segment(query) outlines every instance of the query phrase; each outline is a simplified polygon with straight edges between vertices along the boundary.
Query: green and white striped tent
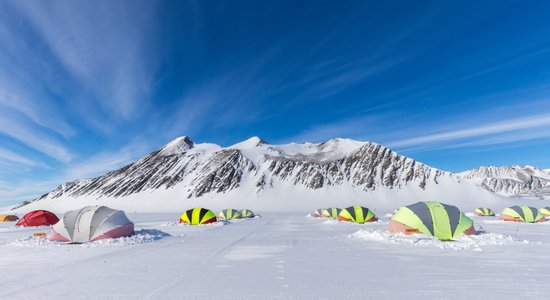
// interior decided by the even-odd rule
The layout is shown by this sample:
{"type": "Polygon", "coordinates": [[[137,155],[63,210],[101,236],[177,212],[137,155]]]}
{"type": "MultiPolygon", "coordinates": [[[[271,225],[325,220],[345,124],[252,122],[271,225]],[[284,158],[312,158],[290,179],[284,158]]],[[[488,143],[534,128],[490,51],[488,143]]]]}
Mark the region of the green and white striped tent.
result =
{"type": "Polygon", "coordinates": [[[544,208],[540,208],[539,211],[546,217],[550,216],[550,207],[542,207],[544,208]]]}
{"type": "Polygon", "coordinates": [[[499,218],[504,221],[525,222],[530,223],[541,222],[545,221],[544,215],[536,208],[524,205],[522,206],[516,206],[518,205],[507,208],[505,208],[501,213],[499,218]]]}
{"type": "Polygon", "coordinates": [[[433,236],[441,240],[451,240],[457,236],[464,233],[469,234],[475,234],[474,222],[468,217],[458,208],[454,206],[433,201],[420,202],[407,206],[401,207],[391,218],[389,224],[389,231],[394,232],[401,232],[406,234],[417,233],[422,233],[426,235],[433,236]]]}
{"type": "Polygon", "coordinates": [[[233,209],[224,209],[226,210],[222,210],[218,215],[220,219],[224,220],[241,219],[242,217],[241,213],[239,210],[233,209]]]}
{"type": "Polygon", "coordinates": [[[254,211],[253,213],[252,211],[247,209],[243,209],[242,211],[241,209],[241,216],[244,218],[251,218],[255,217],[254,211]]]}
{"type": "Polygon", "coordinates": [[[486,208],[480,207],[481,208],[476,208],[473,213],[479,216],[495,216],[495,213],[490,208],[486,208]]]}

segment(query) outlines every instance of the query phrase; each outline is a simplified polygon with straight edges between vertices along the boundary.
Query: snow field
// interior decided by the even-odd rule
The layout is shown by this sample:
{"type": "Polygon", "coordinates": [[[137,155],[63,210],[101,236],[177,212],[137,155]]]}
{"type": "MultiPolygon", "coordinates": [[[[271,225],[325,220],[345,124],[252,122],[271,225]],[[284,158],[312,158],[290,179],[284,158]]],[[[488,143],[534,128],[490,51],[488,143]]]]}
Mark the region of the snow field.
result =
{"type": "Polygon", "coordinates": [[[522,296],[545,298],[548,293],[550,237],[548,224],[525,224],[500,222],[493,218],[472,217],[487,233],[477,236],[463,236],[452,242],[443,242],[421,235],[406,236],[387,232],[388,220],[386,216],[377,222],[362,224],[348,223],[327,219],[304,217],[304,213],[266,213],[263,217],[221,224],[194,226],[177,224],[179,214],[138,214],[127,214],[136,225],[137,234],[132,237],[75,245],[48,242],[31,236],[35,232],[48,231],[49,227],[31,228],[16,228],[11,224],[0,224],[0,298],[85,299],[363,299],[416,299],[420,298],[441,299],[508,299],[522,296]]]}

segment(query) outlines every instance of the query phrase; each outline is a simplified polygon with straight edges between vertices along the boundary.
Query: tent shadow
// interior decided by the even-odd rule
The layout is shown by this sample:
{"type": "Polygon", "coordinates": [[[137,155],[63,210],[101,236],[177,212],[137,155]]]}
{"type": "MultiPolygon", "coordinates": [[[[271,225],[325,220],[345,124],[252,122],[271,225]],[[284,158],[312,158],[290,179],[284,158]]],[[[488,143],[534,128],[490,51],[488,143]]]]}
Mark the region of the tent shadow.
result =
{"type": "Polygon", "coordinates": [[[162,238],[172,236],[172,235],[166,232],[160,231],[162,230],[152,229],[143,229],[135,231],[133,235],[148,235],[153,236],[153,239],[154,241],[162,239],[162,238]]]}

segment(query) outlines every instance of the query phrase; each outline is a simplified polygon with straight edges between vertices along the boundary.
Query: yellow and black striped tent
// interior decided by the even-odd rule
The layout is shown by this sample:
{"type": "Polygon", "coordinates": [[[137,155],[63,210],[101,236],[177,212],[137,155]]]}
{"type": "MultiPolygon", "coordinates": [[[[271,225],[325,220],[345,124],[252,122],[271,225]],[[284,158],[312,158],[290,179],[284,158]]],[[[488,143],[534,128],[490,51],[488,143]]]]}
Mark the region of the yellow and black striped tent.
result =
{"type": "Polygon", "coordinates": [[[329,218],[337,219],[342,209],[338,208],[328,208],[322,210],[322,217],[329,218]]]}
{"type": "Polygon", "coordinates": [[[478,215],[479,216],[495,216],[495,213],[489,208],[485,208],[481,207],[474,210],[474,214],[478,215]]]}
{"type": "Polygon", "coordinates": [[[353,206],[343,209],[342,209],[338,216],[338,220],[341,221],[354,222],[359,223],[372,222],[377,220],[374,213],[368,208],[360,206],[353,206]]]}
{"type": "Polygon", "coordinates": [[[216,222],[217,220],[216,216],[211,210],[204,208],[194,208],[189,210],[188,210],[183,213],[180,218],[180,223],[184,223],[192,225],[206,224],[216,222]]]}
{"type": "Polygon", "coordinates": [[[241,216],[244,218],[251,218],[255,217],[254,211],[253,213],[252,211],[247,209],[243,209],[242,211],[241,209],[241,216]]]}
{"type": "Polygon", "coordinates": [[[228,220],[237,219],[241,219],[242,217],[241,213],[239,210],[233,209],[224,209],[226,210],[222,210],[218,215],[220,219],[228,220]]]}

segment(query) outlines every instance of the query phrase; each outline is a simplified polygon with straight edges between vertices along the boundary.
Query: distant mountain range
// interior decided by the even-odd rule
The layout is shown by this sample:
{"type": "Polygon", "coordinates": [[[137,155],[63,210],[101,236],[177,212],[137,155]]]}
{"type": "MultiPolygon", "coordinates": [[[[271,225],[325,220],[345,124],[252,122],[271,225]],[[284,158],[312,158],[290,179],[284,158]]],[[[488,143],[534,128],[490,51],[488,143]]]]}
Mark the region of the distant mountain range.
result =
{"type": "Polygon", "coordinates": [[[550,170],[541,169],[531,166],[505,166],[501,167],[489,166],[485,166],[480,168],[458,173],[457,175],[462,178],[470,180],[492,192],[511,197],[523,197],[544,199],[545,198],[550,198],[550,170]]]}
{"type": "Polygon", "coordinates": [[[332,205],[342,206],[359,202],[390,208],[402,203],[424,200],[438,200],[456,203],[478,205],[481,199],[495,204],[501,197],[491,192],[508,196],[512,195],[542,197],[547,194],[550,183],[548,172],[531,167],[486,167],[457,174],[439,170],[401,155],[379,144],[338,138],[321,143],[271,145],[258,137],[254,137],[226,148],[207,143],[195,143],[184,135],[128,165],[99,177],[68,182],[19,209],[26,210],[36,207],[48,207],[59,210],[67,210],[86,204],[104,204],[137,211],[159,211],[176,210],[183,206],[198,205],[208,205],[218,207],[244,206],[269,210],[295,210],[332,205]]]}

